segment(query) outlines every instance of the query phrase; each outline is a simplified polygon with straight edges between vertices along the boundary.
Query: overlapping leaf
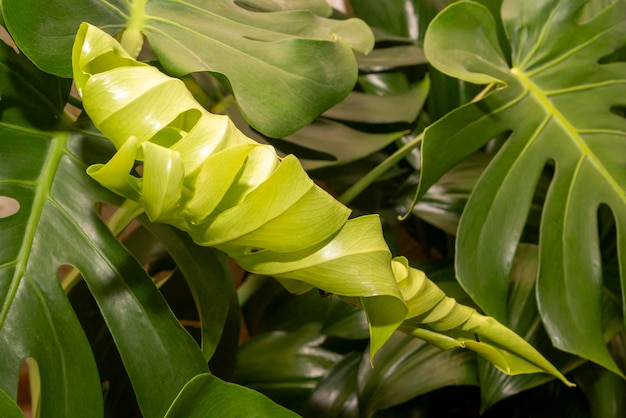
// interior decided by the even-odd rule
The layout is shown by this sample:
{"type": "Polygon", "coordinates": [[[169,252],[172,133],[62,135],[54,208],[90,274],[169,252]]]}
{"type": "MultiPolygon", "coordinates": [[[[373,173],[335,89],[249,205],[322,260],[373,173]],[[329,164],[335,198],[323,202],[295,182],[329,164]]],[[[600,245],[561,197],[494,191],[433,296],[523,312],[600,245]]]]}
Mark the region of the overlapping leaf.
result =
{"type": "Polygon", "coordinates": [[[33,62],[45,70],[64,77],[71,77],[71,47],[80,22],[86,21],[103,28],[112,34],[124,31],[122,41],[126,48],[138,53],[145,36],[161,63],[169,72],[179,75],[200,71],[209,71],[219,75],[234,92],[238,104],[247,120],[257,129],[272,137],[284,136],[307,124],[325,110],[345,98],[356,82],[357,68],[352,49],[365,53],[373,47],[373,37],[365,24],[357,19],[341,20],[328,19],[332,11],[324,0],[303,0],[296,2],[284,2],[272,0],[224,1],[193,0],[187,1],[161,0],[108,1],[98,0],[25,0],[5,0],[2,6],[8,28],[19,46],[33,62]]]}
{"type": "MultiPolygon", "coordinates": [[[[4,110],[0,124],[0,196],[2,201],[18,202],[19,206],[0,217],[0,383],[0,416],[15,416],[18,377],[24,360],[29,363],[33,387],[40,387],[38,408],[42,417],[99,417],[103,415],[103,389],[90,345],[59,280],[59,267],[72,265],[81,272],[114,340],[132,384],[144,417],[162,417],[187,383],[208,370],[205,358],[197,345],[172,313],[151,279],[133,257],[111,233],[97,212],[97,202],[107,201],[119,204],[119,199],[99,186],[85,174],[86,167],[98,158],[107,157],[112,151],[109,141],[75,132],[69,120],[62,116],[62,98],[70,92],[68,82],[40,73],[8,48],[2,57],[0,77],[4,82],[4,110]],[[37,110],[36,118],[21,117],[37,110]],[[46,130],[55,120],[56,130],[46,130]]],[[[211,308],[202,310],[204,321],[209,317],[216,322],[211,325],[219,331],[225,319],[224,304],[215,304],[211,308]]],[[[249,408],[253,398],[257,403],[260,397],[220,383],[213,377],[214,384],[241,395],[240,408],[249,408]]],[[[219,336],[214,332],[204,339],[206,356],[210,357],[219,336]]],[[[172,239],[168,244],[176,258],[179,254],[181,244],[172,239]]],[[[205,274],[223,270],[218,261],[216,267],[203,268],[205,274]]],[[[195,292],[198,301],[206,300],[206,288],[195,292]]],[[[197,274],[194,263],[185,267],[185,274],[197,274]]],[[[211,260],[206,258],[197,262],[211,265],[211,260]]],[[[199,284],[202,277],[194,277],[193,282],[199,284]]]]}
{"type": "Polygon", "coordinates": [[[626,44],[626,2],[618,0],[583,18],[584,0],[522,2],[505,0],[502,6],[502,16],[512,52],[510,60],[500,50],[494,19],[486,8],[474,2],[462,2],[452,5],[434,20],[427,34],[425,46],[427,57],[440,70],[450,75],[478,84],[492,83],[496,89],[482,99],[454,111],[427,130],[424,140],[420,195],[448,170],[499,134],[511,134],[478,183],[466,207],[458,233],[457,269],[461,283],[483,309],[505,322],[509,274],[538,180],[545,170],[552,178],[542,215],[540,244],[541,252],[537,291],[540,312],[553,343],[559,348],[582,356],[620,373],[606,350],[602,326],[602,273],[598,249],[597,212],[601,203],[610,207],[616,220],[622,281],[626,277],[623,241],[626,234],[626,120],[618,113],[626,104],[626,64],[604,59],[626,44]]]}
{"type": "Polygon", "coordinates": [[[225,382],[209,374],[203,374],[197,376],[186,385],[177,397],[164,418],[201,418],[213,416],[236,417],[255,417],[262,418],[270,416],[280,418],[293,418],[299,416],[294,413],[272,402],[263,395],[248,388],[225,382]]]}
{"type": "Polygon", "coordinates": [[[243,268],[253,273],[276,277],[289,291],[300,294],[315,287],[346,298],[366,311],[370,328],[372,357],[398,327],[443,348],[466,347],[479,352],[507,373],[547,372],[567,381],[558,371],[518,336],[492,318],[486,317],[448,297],[420,271],[410,267],[404,257],[393,258],[383,237],[378,216],[370,215],[347,220],[350,211],[312,182],[293,155],[280,159],[271,146],[258,144],[238,131],[226,117],[209,113],[195,101],[183,83],[131,58],[113,38],[91,25],[83,24],[74,47],[75,80],[86,110],[94,123],[119,149],[107,163],[92,165],[87,172],[101,184],[140,205],[152,221],[170,224],[189,233],[193,240],[202,246],[213,246],[227,253],[243,268]],[[133,176],[134,161],[142,161],[142,177],[133,176]]]}
{"type": "Polygon", "coordinates": [[[104,315],[117,343],[137,392],[137,396],[146,416],[161,416],[185,382],[206,369],[206,365],[195,343],[181,327],[146,274],[110,233],[95,211],[94,203],[104,197],[101,190],[84,173],[85,165],[82,161],[81,148],[89,147],[89,141],[79,135],[66,133],[50,134],[8,126],[2,128],[2,154],[5,159],[1,181],[2,193],[20,201],[20,209],[15,215],[2,219],[3,240],[2,275],[2,319],[1,328],[3,389],[14,396],[17,373],[24,358],[33,358],[38,365],[42,386],[41,407],[43,416],[99,416],[102,412],[101,388],[91,351],[81,328],[66,298],[58,278],[58,269],[63,264],[75,265],[83,274],[104,315]],[[154,364],[165,364],[163,358],[177,358],[169,367],[153,368],[154,364]],[[159,381],[171,382],[164,386],[159,381]]]}
{"type": "MultiPolygon", "coordinates": [[[[64,153],[65,143],[70,140],[67,134],[45,133],[32,128],[33,124],[51,125],[60,117],[61,108],[52,104],[61,96],[40,96],[43,91],[63,91],[62,83],[40,72],[2,43],[2,64],[0,70],[3,87],[3,106],[0,141],[0,154],[3,160],[0,170],[0,196],[17,203],[11,212],[3,213],[0,222],[2,233],[0,240],[0,342],[2,353],[0,364],[0,389],[12,398],[16,399],[18,375],[23,361],[29,358],[32,366],[38,368],[42,390],[41,403],[52,415],[83,414],[87,416],[99,416],[88,409],[101,404],[100,386],[95,366],[87,341],[58,281],[59,254],[45,254],[45,246],[58,243],[60,225],[55,225],[52,218],[59,208],[48,200],[54,174],[60,166],[72,166],[73,161],[64,153]],[[82,380],[84,384],[74,389],[71,380],[82,380]],[[31,111],[36,111],[36,120],[31,119],[31,111]],[[27,80],[20,76],[25,73],[31,75],[27,80]],[[64,344],[69,339],[73,344],[64,344]]],[[[9,414],[10,406],[3,401],[4,413],[9,414]]]]}
{"type": "MultiPolygon", "coordinates": [[[[541,323],[535,297],[535,289],[538,264],[538,249],[536,245],[521,244],[515,256],[511,280],[511,288],[508,303],[509,308],[508,317],[508,325],[533,345],[539,349],[561,370],[567,372],[575,369],[586,361],[582,358],[555,349],[552,344],[541,323]]],[[[506,376],[498,372],[488,363],[478,358],[481,389],[481,407],[484,411],[503,399],[545,383],[552,379],[548,376],[540,375],[506,376]]],[[[621,320],[619,314],[619,303],[605,291],[602,316],[605,338],[607,342],[615,332],[621,328],[621,320]]]]}
{"type": "Polygon", "coordinates": [[[302,325],[302,328],[294,332],[276,331],[264,333],[253,338],[242,345],[236,371],[233,377],[233,381],[264,393],[284,404],[296,404],[307,398],[330,368],[343,356],[322,346],[326,340],[319,332],[319,324],[308,324],[302,325]]]}
{"type": "Polygon", "coordinates": [[[396,334],[390,339],[389,343],[381,350],[379,358],[380,362],[375,368],[371,368],[366,362],[362,361],[359,368],[358,377],[358,392],[361,403],[359,406],[362,416],[372,416],[377,411],[406,402],[415,397],[448,385],[477,385],[476,355],[468,351],[442,351],[430,345],[419,339],[413,339],[401,334],[396,334]]]}

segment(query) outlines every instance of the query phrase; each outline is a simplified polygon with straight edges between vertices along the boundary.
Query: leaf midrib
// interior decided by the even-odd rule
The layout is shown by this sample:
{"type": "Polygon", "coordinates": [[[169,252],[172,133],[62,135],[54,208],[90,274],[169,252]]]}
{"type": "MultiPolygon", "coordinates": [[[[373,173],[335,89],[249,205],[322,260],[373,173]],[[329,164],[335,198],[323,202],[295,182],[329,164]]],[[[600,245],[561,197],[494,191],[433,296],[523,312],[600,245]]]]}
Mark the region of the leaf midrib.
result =
{"type": "MultiPolygon", "coordinates": [[[[140,30],[146,34],[151,30],[163,36],[180,45],[181,48],[186,50],[199,61],[206,64],[206,59],[197,55],[194,51],[184,45],[176,38],[170,35],[165,31],[161,30],[156,26],[149,23],[150,21],[159,22],[163,24],[175,27],[188,32],[198,37],[218,44],[226,49],[231,50],[236,55],[242,55],[251,60],[256,62],[262,66],[268,67],[275,71],[278,71],[289,76],[295,76],[299,79],[310,81],[315,80],[288,71],[262,60],[246,51],[234,47],[229,43],[205,33],[202,33],[180,24],[175,21],[165,17],[154,14],[146,13],[147,4],[142,11],[140,30]]],[[[273,31],[265,28],[254,26],[234,20],[228,16],[221,15],[212,11],[194,5],[182,0],[175,0],[173,1],[199,13],[208,15],[225,22],[229,25],[235,26],[252,27],[254,30],[273,34],[279,33],[283,38],[270,42],[275,42],[287,40],[300,39],[299,37],[288,33],[273,31]]],[[[311,38],[310,39],[326,42],[334,42],[331,38],[326,40],[311,38]]],[[[138,9],[136,13],[140,13],[138,9]]]]}
{"type": "MultiPolygon", "coordinates": [[[[252,28],[256,31],[266,33],[275,34],[277,33],[289,39],[296,39],[299,37],[292,34],[273,30],[258,26],[253,26],[247,23],[239,21],[229,15],[225,15],[217,13],[212,10],[195,5],[183,0],[170,0],[170,2],[177,3],[184,7],[188,8],[199,14],[210,16],[216,19],[216,20],[226,22],[227,25],[244,27],[245,28],[252,28]]],[[[165,22],[174,22],[174,21],[158,15],[145,14],[145,9],[144,12],[146,20],[162,18],[165,22]]],[[[272,13],[276,14],[278,12],[257,12],[259,13],[272,14],[272,13]]],[[[299,10],[295,9],[288,12],[290,13],[296,12],[299,10]]],[[[243,31],[236,31],[233,33],[243,33],[243,31]]],[[[330,37],[327,41],[331,41],[330,37]]],[[[156,3],[160,3],[157,0],[156,3]]]]}
{"type": "MultiPolygon", "coordinates": [[[[191,29],[171,20],[157,16],[147,16],[146,21],[151,20],[182,29],[202,39],[218,44],[225,49],[232,51],[235,56],[243,56],[248,59],[255,62],[262,67],[269,68],[273,71],[280,73],[292,78],[294,77],[299,80],[314,81],[316,80],[287,70],[262,59],[242,49],[238,49],[232,45],[217,38],[191,29]]],[[[145,23],[143,27],[145,33],[151,30],[156,33],[160,33],[164,37],[169,39],[180,46],[180,48],[188,51],[191,55],[204,64],[211,64],[204,58],[196,53],[190,48],[185,45],[177,38],[171,35],[166,31],[161,30],[156,26],[145,23]]],[[[217,71],[217,70],[209,68],[209,71],[217,71]]],[[[326,86],[322,83],[315,83],[324,86],[326,86]]],[[[292,37],[288,39],[298,39],[292,37]]]]}
{"type": "Polygon", "coordinates": [[[38,225],[56,173],[62,157],[65,153],[66,145],[69,136],[69,132],[57,132],[52,135],[50,142],[52,144],[42,168],[41,173],[36,183],[37,187],[22,244],[18,253],[16,268],[6,297],[7,301],[0,312],[0,328],[2,328],[22,279],[26,273],[26,269],[38,225]]]}
{"type": "Polygon", "coordinates": [[[581,162],[585,157],[594,165],[596,169],[601,175],[617,193],[620,197],[622,201],[626,204],[626,195],[618,192],[622,189],[619,184],[606,168],[599,158],[588,146],[580,134],[580,130],[573,126],[571,122],[557,108],[550,100],[547,93],[545,92],[530,79],[528,75],[518,68],[515,67],[510,70],[518,79],[525,88],[536,98],[539,103],[552,118],[561,126],[581,152],[581,162]]]}

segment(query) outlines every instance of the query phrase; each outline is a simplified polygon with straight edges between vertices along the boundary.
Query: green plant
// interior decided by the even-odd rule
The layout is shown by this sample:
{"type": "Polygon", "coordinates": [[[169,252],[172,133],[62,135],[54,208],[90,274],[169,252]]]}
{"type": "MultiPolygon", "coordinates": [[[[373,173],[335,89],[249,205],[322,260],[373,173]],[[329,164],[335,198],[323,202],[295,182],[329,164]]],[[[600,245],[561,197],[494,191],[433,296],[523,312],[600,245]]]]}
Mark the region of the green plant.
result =
{"type": "MultiPolygon", "coordinates": [[[[459,2],[443,12],[433,21],[426,39],[427,60],[443,71],[475,83],[493,83],[483,92],[426,67],[414,21],[427,22],[444,4],[435,1],[351,2],[354,12],[375,27],[378,46],[369,56],[358,56],[359,89],[311,124],[316,115],[345,98],[358,75],[351,49],[366,52],[373,46],[370,33],[360,20],[327,19],[331,11],[323,1],[174,2],[161,0],[127,2],[3,0],[4,23],[27,58],[3,48],[1,152],[4,157],[0,194],[20,201],[15,213],[0,220],[3,231],[3,317],[2,407],[8,416],[20,416],[14,403],[19,365],[27,357],[33,384],[42,384],[41,397],[33,401],[42,416],[178,416],[291,414],[258,393],[218,378],[246,385],[303,414],[371,415],[451,384],[480,385],[483,407],[552,379],[547,375],[506,376],[467,350],[441,351],[414,338],[391,333],[397,328],[446,348],[462,345],[475,350],[502,369],[515,373],[545,370],[566,380],[527,344],[498,323],[444,297],[437,285],[463,304],[473,304],[453,278],[455,274],[480,307],[527,338],[563,370],[572,371],[599,417],[610,414],[601,398],[624,386],[621,378],[584,363],[587,358],[620,375],[604,346],[611,339],[611,356],[623,362],[619,281],[617,240],[624,181],[618,142],[624,130],[619,90],[625,29],[619,18],[625,2],[547,2],[504,2],[501,22],[476,2],[459,2]],[[617,200],[598,210],[603,258],[604,304],[584,303],[579,327],[560,314],[567,305],[546,303],[546,291],[538,287],[539,309],[533,296],[538,256],[536,242],[543,248],[540,272],[558,264],[544,250],[560,232],[543,225],[538,242],[538,219],[546,224],[558,182],[561,152],[527,182],[527,170],[507,176],[528,186],[528,191],[514,194],[527,202],[484,222],[480,219],[499,162],[516,141],[526,143],[530,122],[519,127],[520,115],[578,122],[577,113],[560,112],[573,103],[598,113],[601,134],[612,135],[609,157],[602,158],[617,200]],[[417,217],[396,226],[395,210],[409,207],[416,171],[421,173],[420,202],[412,212],[457,237],[456,270],[423,264],[432,282],[397,255],[394,234],[402,226],[424,226],[417,217]],[[575,96],[551,108],[525,76],[541,76],[536,85],[558,83],[565,96],[581,93],[589,70],[602,86],[609,82],[615,90],[595,102],[575,96]],[[382,214],[386,243],[377,217],[368,216],[347,220],[348,210],[310,181],[294,157],[279,158],[273,149],[249,138],[298,154],[303,164],[357,209],[382,214]],[[582,61],[566,65],[569,77],[529,70],[528,64],[544,50],[582,61]],[[76,122],[64,115],[73,61],[74,79],[86,110],[76,122]],[[224,251],[251,272],[237,294],[223,253],[194,244],[191,239],[224,251]],[[134,59],[143,45],[143,33],[163,70],[182,79],[187,86],[134,59]],[[506,245],[470,247],[477,227],[496,225],[485,237],[499,237],[506,245]],[[239,329],[238,295],[251,336],[235,358],[239,329]],[[262,275],[275,276],[288,289],[299,294],[316,286],[337,297],[309,292],[294,299],[262,275]],[[82,26],[71,60],[71,47],[82,20],[119,35],[122,46],[93,26],[82,26]],[[475,278],[477,261],[495,284],[485,290],[475,278]],[[101,219],[101,201],[119,207],[105,224],[101,219]],[[326,259],[320,256],[337,244],[352,250],[326,259]],[[572,34],[572,42],[553,41],[562,30],[572,34]],[[573,330],[597,337],[562,339],[573,330]],[[377,274],[365,281],[354,273],[355,269],[377,274]],[[440,94],[459,86],[470,95],[440,94]],[[227,114],[236,122],[206,112],[202,107],[227,114]],[[537,24],[546,9],[552,12],[546,25],[537,24]],[[547,335],[561,348],[576,356],[551,349],[547,335]],[[276,216],[266,208],[278,208],[280,222],[264,222],[276,216]],[[526,112],[504,104],[509,101],[530,107],[526,112]],[[469,36],[477,25],[486,25],[481,36],[469,36]],[[455,223],[472,192],[458,231],[455,223]],[[523,214],[534,197],[537,213],[523,214]],[[539,26],[542,43],[529,41],[539,26]],[[424,191],[443,174],[440,188],[424,191]],[[405,3],[412,3],[417,15],[406,14],[405,3]],[[185,76],[190,71],[209,71],[211,75],[185,76]],[[115,193],[110,193],[91,180],[86,172],[115,193]],[[423,156],[414,150],[424,137],[423,156]],[[514,219],[518,229],[501,227],[514,219]],[[296,224],[302,235],[289,234],[296,224]],[[328,141],[338,134],[345,142],[328,141]],[[503,262],[490,263],[491,253],[503,262]]],[[[573,123],[556,135],[562,146],[586,131],[573,123]]],[[[599,189],[597,181],[587,180],[580,190],[599,189]]],[[[483,2],[495,13],[501,2],[483,2]]],[[[592,244],[579,249],[595,257],[592,244]]]]}

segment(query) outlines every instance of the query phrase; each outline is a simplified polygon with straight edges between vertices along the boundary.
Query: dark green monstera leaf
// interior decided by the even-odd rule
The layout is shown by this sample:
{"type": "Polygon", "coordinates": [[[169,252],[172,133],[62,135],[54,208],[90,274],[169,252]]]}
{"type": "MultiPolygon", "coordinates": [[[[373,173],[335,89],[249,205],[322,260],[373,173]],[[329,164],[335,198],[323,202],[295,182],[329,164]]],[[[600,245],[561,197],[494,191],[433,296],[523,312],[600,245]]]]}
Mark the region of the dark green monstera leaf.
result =
{"type": "Polygon", "coordinates": [[[452,112],[427,130],[424,140],[420,195],[448,170],[502,133],[510,135],[478,182],[464,212],[458,232],[457,253],[457,274],[465,289],[486,312],[506,322],[510,269],[540,177],[547,172],[551,179],[542,214],[540,238],[540,266],[537,279],[537,295],[539,310],[553,344],[559,348],[591,360],[621,374],[606,348],[602,324],[602,272],[599,249],[597,221],[599,205],[609,206],[616,221],[622,284],[626,277],[626,250],[623,245],[626,234],[626,119],[622,116],[626,102],[626,64],[613,59],[612,54],[626,45],[626,2],[619,0],[590,12],[583,0],[525,2],[505,0],[502,6],[502,18],[512,52],[509,58],[501,52],[494,19],[486,7],[474,2],[458,2],[444,10],[430,25],[425,42],[425,52],[432,64],[449,75],[477,84],[490,84],[482,98],[452,112]]]}
{"type": "Polygon", "coordinates": [[[12,126],[1,126],[0,149],[4,159],[0,180],[1,194],[19,201],[19,210],[13,215],[0,220],[3,232],[0,280],[2,287],[2,315],[0,325],[0,343],[2,347],[2,389],[13,396],[22,360],[29,358],[37,365],[41,383],[41,416],[100,416],[102,408],[101,387],[90,348],[59,281],[58,270],[63,265],[73,265],[82,272],[113,334],[135,387],[139,402],[146,416],[158,416],[164,412],[183,385],[190,379],[207,368],[198,347],[171,313],[150,278],[108,230],[96,212],[95,202],[103,199],[102,190],[86,176],[82,152],[91,145],[86,137],[68,132],[48,133],[12,126]],[[168,367],[153,367],[154,364],[167,365],[166,358],[177,360],[168,367]]]}

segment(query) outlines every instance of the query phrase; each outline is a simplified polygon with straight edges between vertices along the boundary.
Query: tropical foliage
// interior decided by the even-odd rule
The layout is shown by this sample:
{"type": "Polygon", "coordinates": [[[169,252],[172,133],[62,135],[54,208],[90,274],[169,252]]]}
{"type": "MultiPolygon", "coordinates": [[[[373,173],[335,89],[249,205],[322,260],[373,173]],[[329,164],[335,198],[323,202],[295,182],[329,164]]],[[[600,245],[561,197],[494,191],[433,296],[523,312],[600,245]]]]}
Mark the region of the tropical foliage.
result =
{"type": "Polygon", "coordinates": [[[426,416],[448,416],[454,396],[472,399],[466,415],[486,411],[486,416],[550,416],[569,408],[568,416],[622,416],[625,361],[623,316],[625,164],[626,1],[517,1],[354,0],[349,3],[350,19],[320,0],[170,1],[2,0],[3,22],[21,53],[1,45],[0,196],[1,214],[0,409],[4,416],[22,416],[17,404],[19,368],[29,366],[33,411],[39,416],[294,416],[396,416],[418,411],[426,416]],[[570,389],[560,370],[580,386],[570,389]]]}

